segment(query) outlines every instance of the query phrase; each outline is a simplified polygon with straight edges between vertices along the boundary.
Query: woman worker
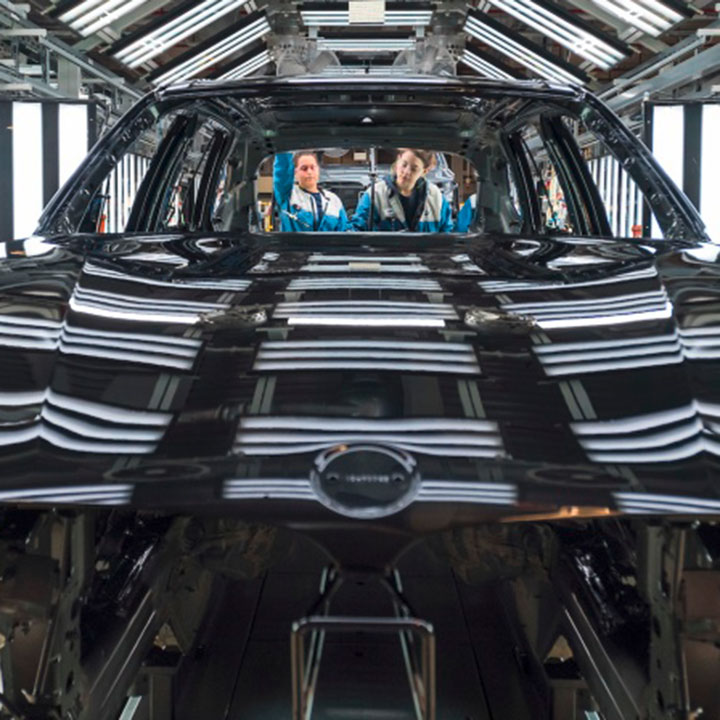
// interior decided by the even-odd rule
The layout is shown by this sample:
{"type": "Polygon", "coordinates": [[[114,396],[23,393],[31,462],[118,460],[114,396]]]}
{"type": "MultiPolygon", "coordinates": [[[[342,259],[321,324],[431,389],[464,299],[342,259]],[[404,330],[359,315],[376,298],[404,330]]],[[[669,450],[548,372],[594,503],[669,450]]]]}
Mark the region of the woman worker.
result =
{"type": "Polygon", "coordinates": [[[308,231],[341,232],[347,229],[348,219],[342,202],[337,195],[318,186],[319,166],[316,154],[311,151],[302,151],[294,154],[288,153],[275,154],[273,176],[275,200],[280,219],[280,230],[284,232],[303,232],[308,231]]]}
{"type": "Polygon", "coordinates": [[[442,232],[451,232],[453,228],[451,208],[438,187],[424,178],[435,163],[435,154],[424,150],[404,148],[399,150],[393,168],[393,173],[379,180],[364,193],[351,220],[351,228],[358,231],[373,230],[387,231],[404,230],[427,233],[442,232]],[[370,217],[372,203],[372,221],[370,217]]]}

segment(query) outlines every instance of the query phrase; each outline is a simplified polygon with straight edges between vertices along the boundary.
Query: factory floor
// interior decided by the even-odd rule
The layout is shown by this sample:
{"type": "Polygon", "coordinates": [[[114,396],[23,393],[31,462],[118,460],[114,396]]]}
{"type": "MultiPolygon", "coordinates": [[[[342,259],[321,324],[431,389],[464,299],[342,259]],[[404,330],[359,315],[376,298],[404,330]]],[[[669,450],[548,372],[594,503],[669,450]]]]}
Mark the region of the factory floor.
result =
{"type": "MultiPolygon", "coordinates": [[[[184,662],[181,687],[176,687],[175,720],[278,720],[292,717],[290,630],[292,622],[305,616],[316,599],[325,558],[310,542],[299,540],[289,558],[256,580],[226,582],[200,643],[201,650],[184,662]]],[[[533,711],[499,596],[493,588],[469,588],[421,544],[406,554],[399,565],[404,592],[418,616],[434,625],[437,647],[437,720],[483,720],[533,717],[533,711]]],[[[411,720],[416,717],[399,639],[395,634],[327,633],[312,712],[312,720],[411,720]]],[[[390,595],[379,583],[348,579],[333,598],[330,614],[346,616],[393,616],[390,595]]]]}

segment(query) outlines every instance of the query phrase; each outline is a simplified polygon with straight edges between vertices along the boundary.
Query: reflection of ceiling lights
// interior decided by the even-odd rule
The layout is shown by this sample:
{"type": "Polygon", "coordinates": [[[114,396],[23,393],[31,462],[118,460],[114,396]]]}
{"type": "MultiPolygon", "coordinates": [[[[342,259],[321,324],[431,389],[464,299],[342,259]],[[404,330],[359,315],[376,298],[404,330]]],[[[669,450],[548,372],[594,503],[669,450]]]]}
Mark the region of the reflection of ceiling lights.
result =
{"type": "Polygon", "coordinates": [[[576,282],[568,282],[551,280],[517,281],[507,281],[503,280],[493,281],[482,281],[477,284],[487,292],[495,293],[524,292],[538,290],[545,291],[549,289],[558,290],[629,282],[657,277],[657,271],[654,266],[642,269],[625,272],[593,280],[584,280],[576,282]]]}
{"type": "Polygon", "coordinates": [[[683,349],[677,333],[661,335],[650,335],[637,338],[625,338],[621,340],[609,340],[544,344],[533,347],[533,352],[538,356],[546,374],[550,376],[571,375],[662,366],[683,363],[683,349]]]}
{"type": "Polygon", "coordinates": [[[325,38],[319,37],[317,41],[319,50],[325,50],[345,52],[379,52],[400,51],[414,48],[415,40],[412,38],[325,38]]]}
{"type": "Polygon", "coordinates": [[[182,56],[180,61],[177,65],[166,72],[157,76],[153,73],[152,81],[157,85],[163,85],[188,79],[219,63],[237,52],[241,49],[270,32],[270,25],[264,15],[246,24],[235,32],[210,45],[182,56]]]}
{"type": "MultiPolygon", "coordinates": [[[[393,10],[385,10],[385,21],[378,24],[389,26],[427,26],[430,22],[432,15],[432,10],[409,10],[405,11],[393,10]]],[[[345,10],[313,10],[300,12],[305,26],[349,26],[349,12],[345,10]]]]}
{"type": "Polygon", "coordinates": [[[560,9],[555,10],[544,3],[539,3],[532,0],[489,0],[492,4],[556,41],[576,54],[607,70],[629,54],[617,44],[611,42],[573,20],[560,9]]]}
{"type": "Polygon", "coordinates": [[[155,298],[151,300],[124,293],[115,293],[77,286],[74,290],[69,302],[70,309],[78,313],[133,322],[156,322],[186,324],[195,324],[202,313],[222,311],[229,307],[228,303],[194,302],[179,300],[163,300],[155,298]]]}
{"type": "Polygon", "coordinates": [[[171,19],[167,19],[158,27],[140,37],[114,54],[116,58],[132,68],[139,66],[169,48],[177,44],[182,40],[230,12],[243,5],[248,0],[205,0],[185,12],[171,19]]]}
{"type": "Polygon", "coordinates": [[[528,41],[519,34],[512,31],[484,14],[472,10],[468,12],[465,27],[465,31],[483,43],[528,68],[538,75],[552,81],[564,83],[572,83],[585,82],[588,78],[583,72],[553,56],[537,45],[528,41]]]}
{"type": "MultiPolygon", "coordinates": [[[[0,446],[9,446],[41,439],[54,446],[78,452],[144,454],[154,452],[172,418],[173,414],[91,401],[47,390],[43,394],[41,410],[37,412],[35,397],[17,398],[22,402],[26,401],[31,405],[27,409],[32,412],[32,423],[0,428],[0,446]]],[[[10,403],[13,408],[22,407],[11,399],[10,403]]]]}
{"type": "Polygon", "coordinates": [[[615,492],[614,496],[618,507],[622,512],[630,514],[685,514],[694,515],[708,513],[716,514],[720,512],[720,501],[704,498],[630,492],[615,492]]]}
{"type": "Polygon", "coordinates": [[[99,505],[118,505],[128,503],[131,497],[133,486],[128,484],[106,484],[102,485],[88,485],[62,486],[38,488],[26,488],[15,490],[6,490],[0,491],[0,501],[12,501],[33,503],[77,503],[99,505]]]}
{"type": "Polygon", "coordinates": [[[463,62],[481,75],[489,78],[501,80],[513,80],[513,76],[497,67],[488,61],[480,57],[476,54],[466,49],[465,49],[459,61],[463,62]]]}
{"type": "Polygon", "coordinates": [[[657,36],[688,15],[679,12],[655,0],[592,0],[595,4],[633,26],[653,36],[657,36]]]}
{"type": "Polygon", "coordinates": [[[341,272],[353,272],[366,273],[370,271],[379,273],[388,272],[395,274],[402,273],[414,273],[429,272],[428,267],[421,262],[420,256],[414,254],[391,256],[367,255],[337,255],[317,253],[309,257],[306,264],[301,269],[310,273],[341,272]]]}
{"type": "Polygon", "coordinates": [[[127,13],[143,4],[144,0],[86,0],[59,16],[60,20],[68,24],[84,36],[88,36],[105,27],[127,13]]]}
{"type": "Polygon", "coordinates": [[[506,505],[516,504],[518,495],[517,486],[504,483],[490,483],[435,480],[423,480],[416,499],[418,501],[464,503],[472,503],[506,505]]]}
{"type": "Polygon", "coordinates": [[[292,280],[288,286],[288,291],[355,289],[421,291],[441,292],[441,284],[434,279],[418,278],[371,277],[301,277],[292,280]]]}
{"type": "Polygon", "coordinates": [[[244,61],[218,77],[222,80],[232,80],[242,78],[252,74],[272,61],[269,51],[265,50],[244,61]]]}
{"type": "Polygon", "coordinates": [[[271,499],[315,500],[316,496],[312,490],[308,479],[267,478],[259,479],[244,478],[236,480],[229,480],[224,483],[223,498],[228,499],[244,500],[257,499],[271,499]]]}
{"type": "Polygon", "coordinates": [[[598,326],[651,321],[671,317],[673,308],[664,290],[628,294],[596,299],[552,301],[536,303],[508,303],[502,305],[503,310],[518,315],[531,316],[542,329],[550,329],[598,326]]]}
{"type": "Polygon", "coordinates": [[[175,289],[205,289],[218,290],[224,292],[240,292],[245,291],[252,285],[252,280],[225,278],[217,278],[212,280],[195,278],[176,278],[171,281],[137,275],[133,275],[128,272],[123,272],[90,263],[86,263],[83,268],[83,274],[109,278],[114,280],[134,284],[168,287],[175,289]]]}
{"type": "Polygon", "coordinates": [[[686,459],[701,453],[706,448],[699,404],[693,403],[685,406],[642,415],[593,421],[572,422],[571,427],[591,461],[604,463],[665,462],[686,459]]]}
{"type": "Polygon", "coordinates": [[[444,327],[446,319],[457,320],[457,315],[452,305],[444,303],[397,302],[367,300],[368,301],[286,302],[278,303],[273,314],[274,319],[287,319],[288,325],[352,327],[444,327]]]}
{"type": "Polygon", "coordinates": [[[462,374],[479,374],[480,370],[473,347],[466,343],[368,340],[302,340],[298,341],[265,341],[260,346],[253,367],[255,371],[335,370],[365,369],[462,374]]]}
{"type": "MultiPolygon", "coordinates": [[[[423,480],[416,498],[417,502],[432,502],[475,503],[497,505],[511,505],[517,502],[517,486],[504,483],[463,482],[438,480],[423,480]]],[[[312,490],[308,479],[273,478],[244,478],[225,481],[223,496],[227,499],[243,500],[260,499],[269,499],[317,500],[312,490]]]]}
{"type": "Polygon", "coordinates": [[[463,457],[497,457],[504,454],[504,447],[498,424],[493,421],[476,419],[428,418],[377,419],[369,418],[285,416],[247,416],[240,419],[233,449],[248,455],[282,455],[323,450],[334,444],[365,443],[388,444],[417,454],[463,457]]]}

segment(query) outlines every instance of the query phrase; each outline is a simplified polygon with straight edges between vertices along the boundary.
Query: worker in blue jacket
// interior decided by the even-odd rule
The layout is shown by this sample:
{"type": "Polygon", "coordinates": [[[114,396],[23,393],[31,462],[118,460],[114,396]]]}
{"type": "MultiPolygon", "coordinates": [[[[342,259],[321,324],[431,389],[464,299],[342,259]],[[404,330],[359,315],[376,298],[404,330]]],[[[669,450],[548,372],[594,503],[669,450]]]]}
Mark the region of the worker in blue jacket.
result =
{"type": "Polygon", "coordinates": [[[477,197],[474,192],[465,202],[459,211],[455,228],[457,232],[467,232],[474,218],[477,201],[477,197]]]}
{"type": "Polygon", "coordinates": [[[452,232],[453,228],[451,208],[439,188],[424,177],[435,164],[435,154],[424,150],[404,148],[398,151],[392,174],[382,178],[364,193],[351,220],[351,229],[361,231],[371,230],[388,231],[406,230],[425,233],[452,232]]]}
{"type": "Polygon", "coordinates": [[[288,153],[276,154],[274,161],[273,176],[275,200],[280,219],[280,230],[284,232],[304,232],[309,231],[332,232],[342,232],[347,229],[348,219],[342,202],[336,194],[319,187],[319,166],[317,157],[314,152],[303,151],[294,154],[288,153]]]}

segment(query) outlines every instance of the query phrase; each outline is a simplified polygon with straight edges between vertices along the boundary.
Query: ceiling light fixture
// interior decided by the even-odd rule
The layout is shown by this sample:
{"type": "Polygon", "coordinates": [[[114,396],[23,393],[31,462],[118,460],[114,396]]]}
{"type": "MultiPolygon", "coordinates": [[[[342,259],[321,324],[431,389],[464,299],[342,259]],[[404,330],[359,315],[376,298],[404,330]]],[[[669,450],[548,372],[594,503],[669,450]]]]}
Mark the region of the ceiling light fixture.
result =
{"type": "Polygon", "coordinates": [[[144,0],[86,0],[59,16],[60,20],[68,24],[84,36],[88,36],[96,32],[132,10],[142,5],[144,0]]]}
{"type": "Polygon", "coordinates": [[[552,55],[539,46],[482,13],[472,10],[468,12],[464,30],[480,41],[516,62],[520,63],[538,75],[551,81],[566,83],[583,83],[589,80],[586,74],[577,68],[552,55]]]}
{"type": "MultiPolygon", "coordinates": [[[[337,26],[350,26],[349,10],[301,10],[301,16],[304,23],[307,27],[337,26]]],[[[428,26],[432,16],[432,10],[386,10],[383,23],[366,23],[373,25],[402,26],[428,26]]]]}
{"type": "Polygon", "coordinates": [[[230,70],[219,76],[220,80],[233,80],[249,76],[264,66],[273,61],[268,50],[264,50],[248,59],[245,59],[230,70]]]}
{"type": "Polygon", "coordinates": [[[245,4],[248,0],[205,0],[197,5],[173,18],[166,18],[162,24],[147,32],[116,52],[113,56],[132,68],[139,66],[201,29],[223,16],[245,4]]]}
{"type": "Polygon", "coordinates": [[[492,79],[503,80],[511,80],[515,79],[512,75],[471,51],[466,48],[459,60],[464,63],[481,75],[492,79]]]}
{"type": "Polygon", "coordinates": [[[155,85],[164,85],[189,79],[237,52],[244,47],[266,35],[271,29],[266,17],[262,16],[248,23],[243,23],[243,27],[229,34],[223,33],[222,39],[212,38],[204,44],[179,57],[172,68],[162,73],[163,68],[150,74],[150,78],[155,85]]]}
{"type": "Polygon", "coordinates": [[[414,38],[328,38],[318,37],[317,44],[319,50],[327,50],[345,52],[377,52],[400,51],[414,48],[415,42],[414,38]]]}
{"type": "Polygon", "coordinates": [[[682,19],[691,15],[690,11],[684,11],[677,7],[672,8],[654,0],[592,0],[596,5],[637,28],[652,36],[657,36],[664,32],[682,19]]]}
{"type": "Polygon", "coordinates": [[[490,0],[491,4],[553,39],[576,54],[604,69],[610,68],[629,55],[629,51],[625,46],[595,32],[577,21],[562,9],[546,2],[536,2],[532,0],[490,0]]]}

